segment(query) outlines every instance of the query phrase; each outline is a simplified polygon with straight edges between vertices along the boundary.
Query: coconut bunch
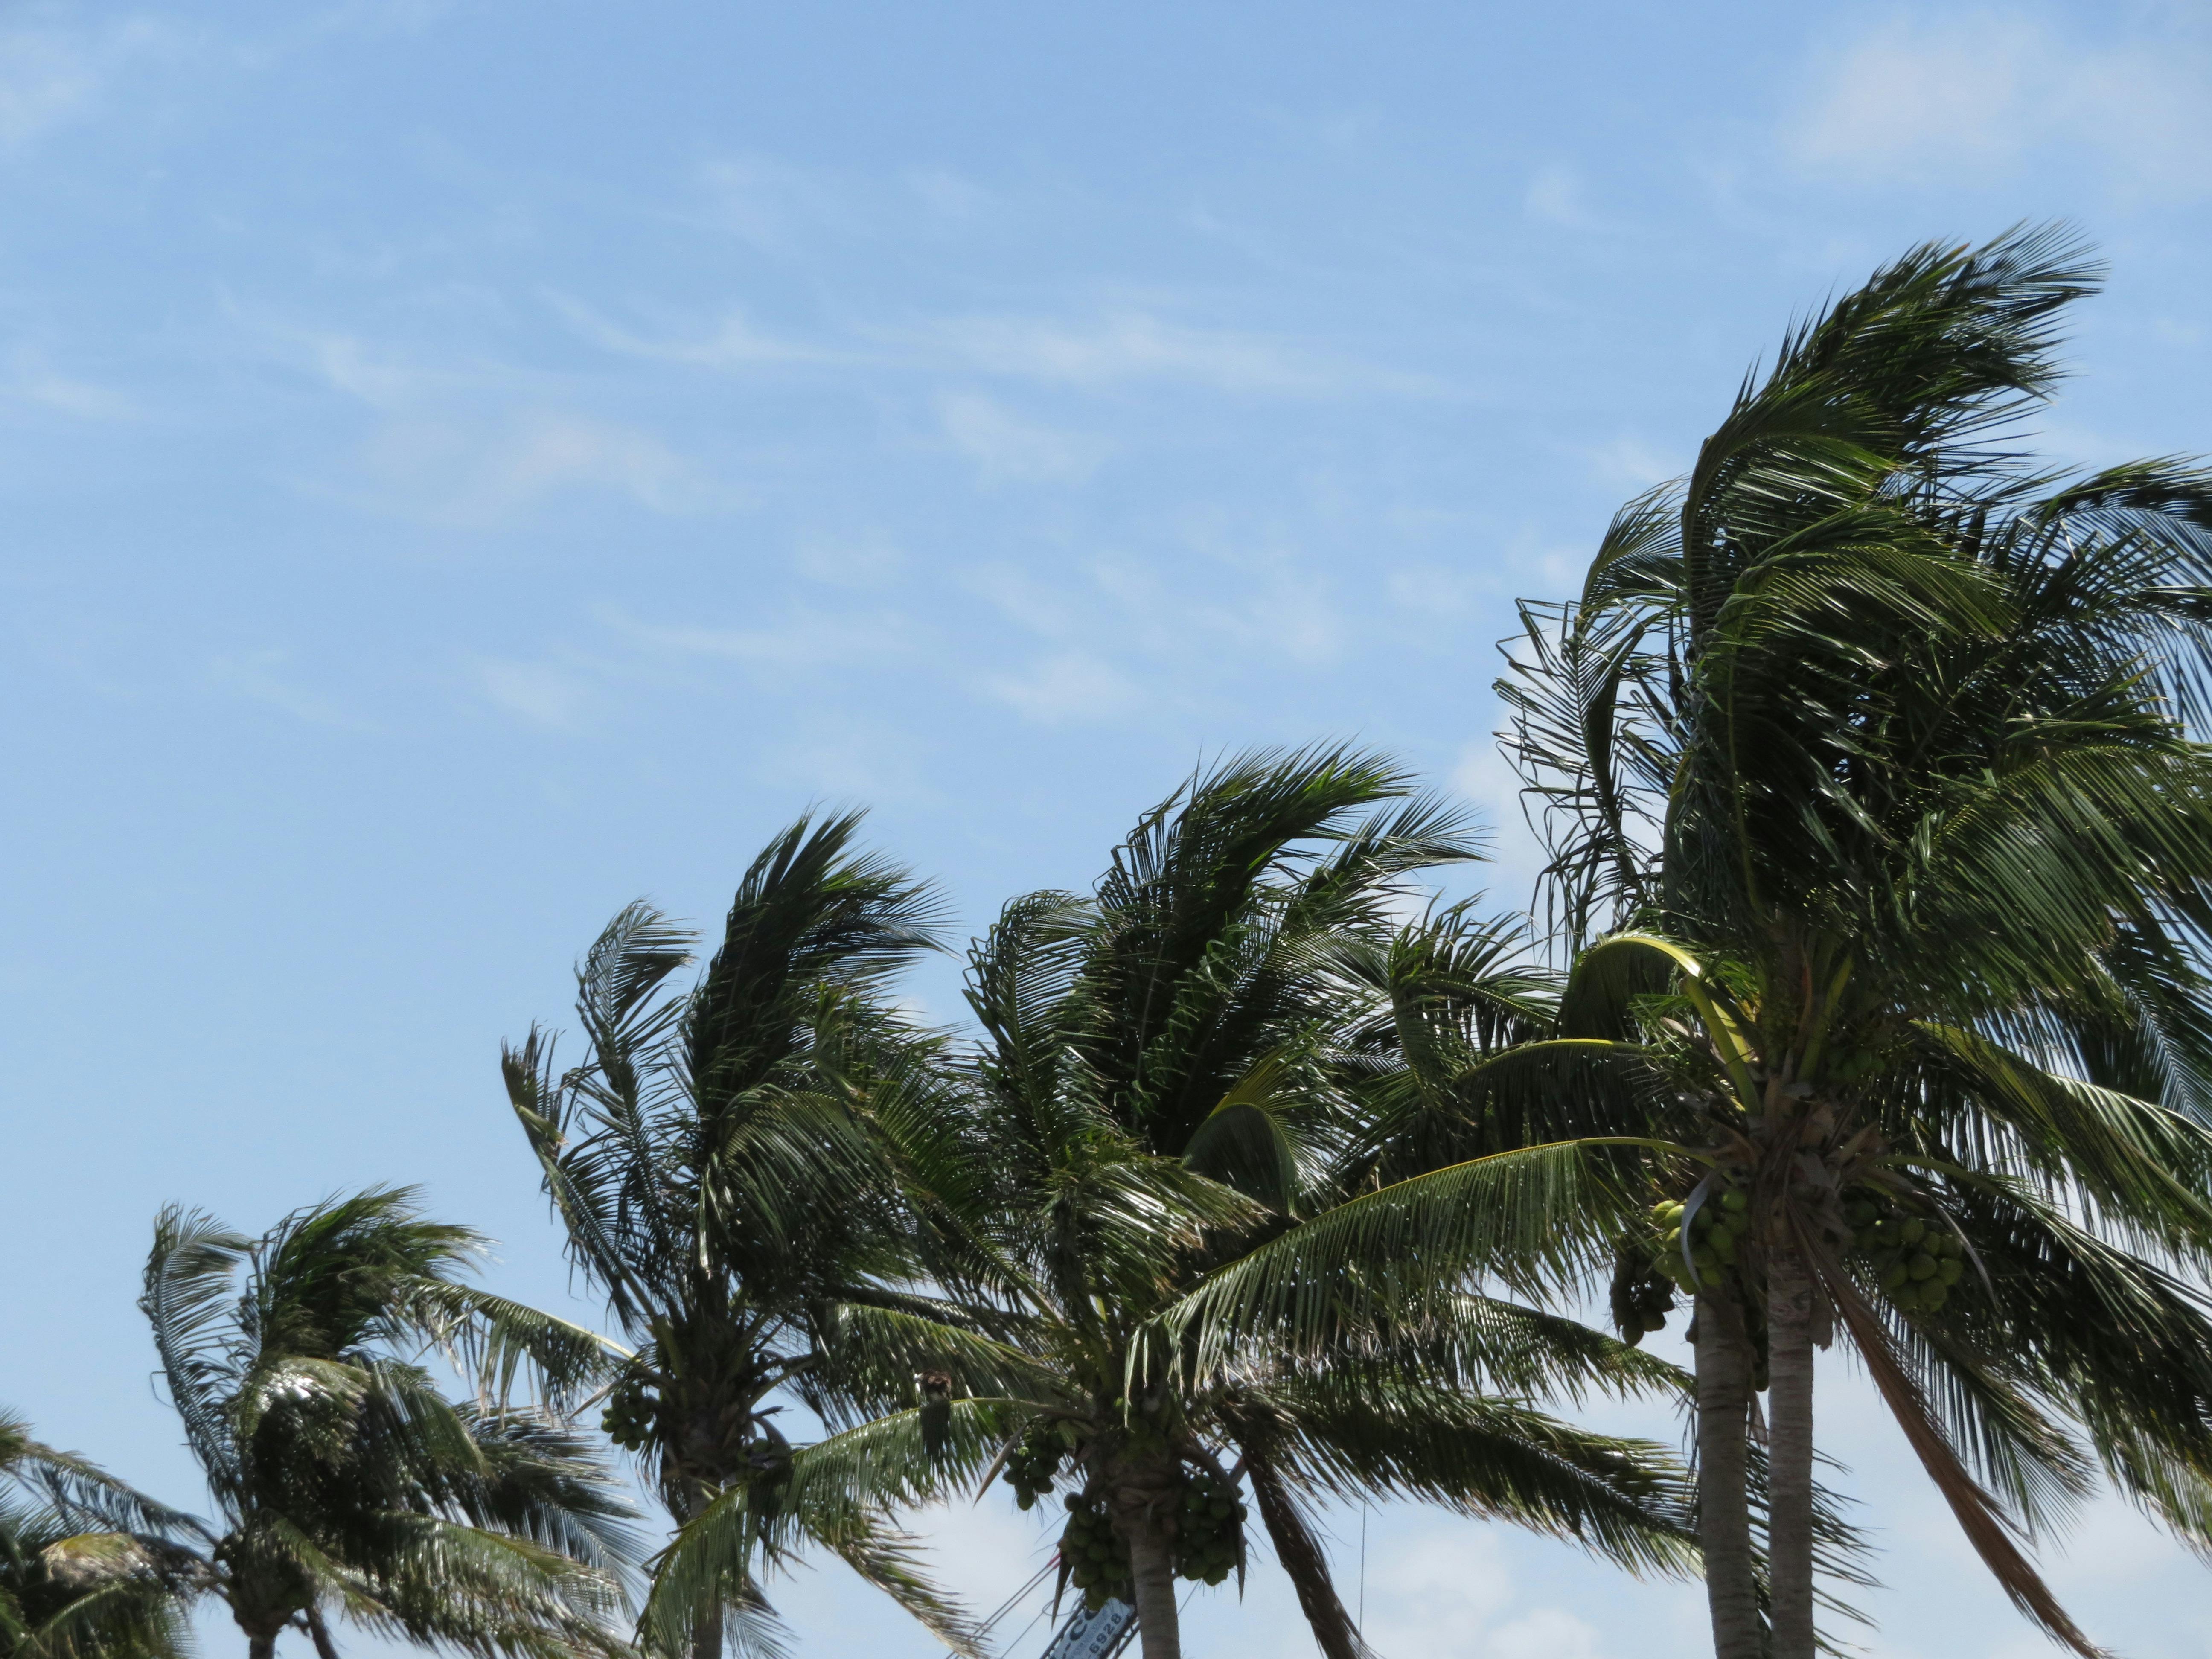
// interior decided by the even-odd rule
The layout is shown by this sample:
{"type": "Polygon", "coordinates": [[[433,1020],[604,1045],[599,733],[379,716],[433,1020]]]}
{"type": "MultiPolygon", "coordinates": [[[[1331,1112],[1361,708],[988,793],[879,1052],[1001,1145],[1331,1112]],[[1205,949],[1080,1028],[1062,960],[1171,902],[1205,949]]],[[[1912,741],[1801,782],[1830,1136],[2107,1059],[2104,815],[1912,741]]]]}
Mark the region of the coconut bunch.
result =
{"type": "Polygon", "coordinates": [[[1198,1470],[1185,1480],[1175,1535],[1176,1567],[1181,1577],[1217,1586],[1243,1564],[1243,1525],[1249,1510],[1232,1487],[1209,1471],[1198,1470]]]}
{"type": "Polygon", "coordinates": [[[1674,1281],[1656,1268],[1653,1246],[1645,1235],[1636,1233],[1625,1237],[1616,1247],[1614,1274],[1611,1288],[1611,1310],[1615,1325],[1625,1342],[1637,1346],[1644,1336],[1662,1330],[1674,1304],[1674,1281]]]}
{"type": "Polygon", "coordinates": [[[1069,1449],[1060,1436],[1051,1430],[1040,1428],[1032,1430],[1006,1454],[1002,1468],[1002,1478],[1013,1492],[1018,1507],[1024,1511],[1032,1509],[1041,1497],[1051,1491],[1069,1449]]]}
{"type": "Polygon", "coordinates": [[[646,1382],[634,1373],[626,1373],[610,1391],[601,1420],[602,1429],[617,1446],[635,1452],[644,1449],[653,1438],[658,1401],[647,1393],[646,1382]]]}
{"type": "Polygon", "coordinates": [[[1655,1267],[1686,1294],[1694,1294],[1737,1262],[1741,1240],[1749,1226],[1749,1199],[1741,1188],[1722,1184],[1692,1211],[1682,1200],[1666,1200],[1655,1206],[1650,1213],[1656,1237],[1655,1267]],[[1685,1249],[1685,1227],[1689,1237],[1685,1249]]]}
{"type": "Polygon", "coordinates": [[[1084,1593],[1086,1608],[1095,1613],[1111,1598],[1131,1600],[1130,1570],[1126,1547],[1114,1527],[1102,1495],[1079,1491],[1067,1495],[1068,1519],[1062,1532],[1059,1551],[1061,1569],[1067,1582],[1084,1593]]]}
{"type": "Polygon", "coordinates": [[[1845,1213],[1853,1229],[1852,1255],[1863,1261],[1878,1285],[1896,1305],[1910,1313],[1940,1311],[1965,1272],[1965,1245],[1957,1232],[1899,1206],[1881,1195],[1867,1193],[1846,1205],[1845,1213]]]}

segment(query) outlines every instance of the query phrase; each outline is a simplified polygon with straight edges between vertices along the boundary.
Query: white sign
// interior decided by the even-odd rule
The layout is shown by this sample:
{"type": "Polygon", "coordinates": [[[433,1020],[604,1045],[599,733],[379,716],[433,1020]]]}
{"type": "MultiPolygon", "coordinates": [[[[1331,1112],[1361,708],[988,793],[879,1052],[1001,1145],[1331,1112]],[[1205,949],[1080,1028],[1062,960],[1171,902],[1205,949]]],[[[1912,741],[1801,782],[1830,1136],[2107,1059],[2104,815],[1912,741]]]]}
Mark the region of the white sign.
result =
{"type": "Polygon", "coordinates": [[[1135,1626],[1135,1609],[1120,1599],[1109,1599],[1095,1614],[1079,1607],[1073,1618],[1060,1629],[1042,1659],[1104,1659],[1119,1651],[1135,1626]]]}

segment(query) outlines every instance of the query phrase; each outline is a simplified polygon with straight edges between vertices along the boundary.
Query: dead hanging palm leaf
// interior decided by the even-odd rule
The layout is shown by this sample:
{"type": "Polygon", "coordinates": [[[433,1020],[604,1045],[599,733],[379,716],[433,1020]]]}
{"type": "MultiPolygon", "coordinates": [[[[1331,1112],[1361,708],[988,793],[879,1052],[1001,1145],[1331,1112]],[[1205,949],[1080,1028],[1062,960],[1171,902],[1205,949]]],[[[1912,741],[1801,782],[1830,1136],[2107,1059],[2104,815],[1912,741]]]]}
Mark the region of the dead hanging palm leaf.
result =
{"type": "Polygon", "coordinates": [[[1808,1249],[1820,1290],[1828,1297],[1864,1361],[1882,1398],[1978,1555],[2017,1608],[2054,1638],[2087,1659],[2110,1658],[2079,1629],[2016,1543],[2013,1526],[1990,1493],[1969,1474],[1931,1413],[1924,1396],[1893,1351],[1881,1320],[1832,1255],[1823,1250],[1808,1249]]]}

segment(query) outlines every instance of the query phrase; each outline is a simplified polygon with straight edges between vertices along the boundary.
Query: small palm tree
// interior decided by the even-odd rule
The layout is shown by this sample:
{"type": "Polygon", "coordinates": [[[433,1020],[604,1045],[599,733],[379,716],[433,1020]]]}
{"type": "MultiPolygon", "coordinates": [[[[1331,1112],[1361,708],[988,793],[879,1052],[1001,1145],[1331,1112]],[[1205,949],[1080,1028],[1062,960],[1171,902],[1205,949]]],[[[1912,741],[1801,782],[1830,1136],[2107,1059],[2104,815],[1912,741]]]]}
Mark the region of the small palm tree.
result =
{"type": "Polygon", "coordinates": [[[556,1386],[587,1369],[597,1345],[573,1327],[466,1286],[456,1275],[483,1247],[469,1230],[427,1220],[407,1189],[374,1189],[298,1210],[257,1241],[232,1232],[204,1215],[169,1208],[158,1220],[141,1304],[151,1322],[163,1381],[218,1511],[184,1590],[226,1603],[256,1659],[270,1659],[281,1632],[304,1632],[322,1659],[336,1659],[330,1621],[341,1614],[375,1633],[471,1652],[561,1659],[623,1649],[605,1621],[620,1608],[619,1571],[635,1557],[623,1520],[631,1513],[585,1443],[550,1412],[446,1399],[421,1361],[437,1352],[495,1376],[531,1358],[556,1386]]]}
{"type": "MultiPolygon", "coordinates": [[[[557,1068],[551,1040],[536,1030],[503,1056],[507,1091],[568,1237],[568,1251],[637,1347],[609,1389],[605,1425],[619,1443],[641,1454],[670,1516],[682,1524],[727,1491],[779,1484],[793,1454],[775,1419],[793,1401],[836,1421],[859,1311],[905,1305],[886,1283],[908,1275],[916,1237],[899,1196],[902,1177],[929,1164],[932,1131],[915,1103],[926,1093],[932,1042],[896,1013],[882,987],[885,977],[933,945],[936,899],[902,869],[855,848],[858,814],[793,823],[757,855],[739,884],[714,958],[694,986],[669,995],[666,981],[690,960],[694,935],[641,902],[618,914],[580,967],[577,1013],[589,1048],[581,1065],[557,1068]]],[[[959,1647],[970,1641],[955,1611],[916,1576],[895,1528],[881,1522],[826,1528],[813,1537],[959,1647]]],[[[726,1634],[744,1648],[776,1646],[774,1613],[750,1575],[695,1609],[685,1632],[695,1654],[719,1653],[726,1634]]]]}
{"type": "MultiPolygon", "coordinates": [[[[1176,1577],[1216,1583],[1243,1570],[1247,1508],[1255,1508],[1325,1651],[1340,1659],[1364,1651],[1310,1524],[1314,1500],[1407,1495],[1564,1534],[1631,1565],[1681,1570],[1694,1553],[1680,1473],[1655,1448],[1581,1431],[1533,1409],[1523,1396],[1555,1389],[1632,1387],[1662,1380],[1662,1369],[1605,1337],[1528,1309],[1471,1295],[1419,1330],[1338,1328],[1296,1352],[1256,1344],[1200,1358],[1167,1335],[1162,1321],[1256,1244],[1301,1229],[1332,1191],[1334,1155],[1352,1133],[1349,1041],[1372,1013],[1372,1000],[1340,966],[1345,952],[1390,934],[1406,877],[1473,851],[1459,822],[1371,757],[1330,750],[1243,757],[1204,775],[1145,817],[1090,899],[1050,892],[1013,902],[973,955],[969,999],[987,1039],[967,1068],[971,1187],[923,1194],[966,1242],[938,1262],[942,1301],[910,1312],[867,1311],[878,1353],[906,1352],[929,1397],[794,1453],[773,1492],[727,1492],[687,1526],[666,1559],[648,1616],[673,1628],[713,1586],[742,1583],[757,1552],[1002,1473],[1024,1506],[1066,1487],[1060,1573],[1095,1602],[1116,1591],[1134,1604],[1146,1659],[1180,1653],[1176,1577]]],[[[886,1363],[878,1406],[902,1406],[886,1363]]]]}
{"type": "Polygon", "coordinates": [[[175,1540],[193,1525],[73,1454],[58,1451],[32,1438],[26,1421],[0,1412],[0,1659],[181,1659],[188,1646],[180,1609],[198,1559],[175,1540]]]}

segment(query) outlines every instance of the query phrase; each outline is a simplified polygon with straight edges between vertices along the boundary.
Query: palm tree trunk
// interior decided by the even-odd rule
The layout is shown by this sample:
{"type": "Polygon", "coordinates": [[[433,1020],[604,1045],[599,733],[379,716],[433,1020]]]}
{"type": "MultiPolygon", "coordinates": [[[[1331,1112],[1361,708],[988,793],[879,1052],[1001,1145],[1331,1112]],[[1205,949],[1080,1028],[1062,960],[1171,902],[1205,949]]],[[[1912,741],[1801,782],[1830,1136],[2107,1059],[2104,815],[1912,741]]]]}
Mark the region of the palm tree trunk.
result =
{"type": "Polygon", "coordinates": [[[1771,1252],[1768,1262],[1770,1368],[1770,1497],[1769,1538],[1773,1659],[1814,1659],[1813,1536],[1814,1402],[1813,1284],[1806,1263],[1796,1247],[1786,1243],[1771,1252]]]}
{"type": "Polygon", "coordinates": [[[710,1614],[702,1616],[696,1624],[690,1640],[690,1659],[720,1659],[724,1636],[722,1611],[719,1603],[710,1614]]]}
{"type": "Polygon", "coordinates": [[[1697,1297],[1695,1314],[1699,1528],[1716,1659],[1762,1659],[1763,1642],[1749,1531],[1747,1428],[1751,1388],[1751,1357],[1741,1308],[1725,1289],[1697,1297]]]}
{"type": "Polygon", "coordinates": [[[1172,1558],[1167,1538],[1158,1521],[1146,1513],[1125,1522],[1124,1534],[1130,1557],[1133,1592],[1143,1659],[1181,1659],[1179,1622],[1172,1558]]]}
{"type": "Polygon", "coordinates": [[[249,1634],[249,1659],[274,1659],[276,1638],[274,1632],[249,1634]]]}

